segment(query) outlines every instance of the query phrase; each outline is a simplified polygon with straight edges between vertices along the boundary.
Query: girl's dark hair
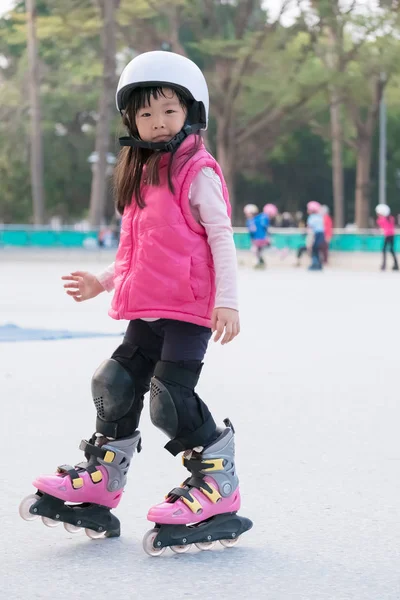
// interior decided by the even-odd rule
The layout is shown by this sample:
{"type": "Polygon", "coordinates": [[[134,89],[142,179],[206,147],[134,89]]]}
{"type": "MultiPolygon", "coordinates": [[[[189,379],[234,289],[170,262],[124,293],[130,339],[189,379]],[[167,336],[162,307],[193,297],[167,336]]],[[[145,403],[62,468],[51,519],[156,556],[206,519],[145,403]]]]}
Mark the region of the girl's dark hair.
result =
{"type": "MultiPolygon", "coordinates": [[[[146,164],[146,181],[148,185],[160,186],[159,171],[159,165],[161,158],[166,152],[133,147],[123,147],[119,154],[117,164],[114,170],[114,195],[117,209],[122,215],[125,207],[130,205],[134,197],[137,204],[141,209],[145,207],[141,189],[142,183],[143,168],[146,164]]],[[[156,99],[161,95],[165,97],[165,89],[160,86],[134,89],[127,103],[122,119],[131,136],[139,138],[139,134],[136,125],[136,113],[145,106],[150,104],[151,97],[156,99]]],[[[195,140],[183,157],[183,161],[179,161],[179,171],[183,166],[199,149],[201,144],[201,134],[194,134],[195,140]]],[[[170,191],[174,194],[174,188],[172,180],[176,148],[170,155],[168,166],[168,184],[170,191]]],[[[181,105],[188,110],[192,101],[184,91],[173,89],[181,105]]]]}

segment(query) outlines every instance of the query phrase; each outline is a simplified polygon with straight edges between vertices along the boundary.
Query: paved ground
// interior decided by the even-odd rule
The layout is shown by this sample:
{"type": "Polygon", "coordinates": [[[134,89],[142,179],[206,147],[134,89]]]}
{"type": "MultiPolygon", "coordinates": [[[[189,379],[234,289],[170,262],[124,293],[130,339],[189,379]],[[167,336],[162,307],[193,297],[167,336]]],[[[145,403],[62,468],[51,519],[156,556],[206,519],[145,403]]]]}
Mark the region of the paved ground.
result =
{"type": "MultiPolygon", "coordinates": [[[[77,447],[81,438],[92,434],[94,417],[90,393],[90,379],[94,370],[119,342],[119,337],[0,344],[1,449],[2,453],[0,537],[0,598],[9,600],[78,598],[84,600],[115,598],[170,600],[174,598],[206,599],[331,600],[399,600],[400,525],[398,360],[400,275],[396,273],[365,272],[334,270],[316,273],[284,268],[262,272],[240,269],[242,335],[231,346],[210,348],[199,391],[220,421],[228,415],[237,429],[237,463],[243,499],[241,513],[254,519],[254,527],[236,548],[176,556],[171,551],[156,559],[143,554],[140,540],[150,526],[145,517],[148,508],[183,479],[181,463],[163,451],[164,436],[152,427],[146,410],[142,421],[143,451],[134,462],[124,498],[116,512],[123,525],[120,539],[92,541],[85,536],[67,534],[63,528],[48,529],[38,521],[26,523],[18,515],[19,500],[33,491],[31,480],[41,472],[52,472],[57,464],[82,460],[77,447]]],[[[109,259],[104,255],[43,255],[39,260],[0,256],[0,324],[11,323],[28,327],[123,333],[124,324],[107,318],[108,294],[78,306],[63,294],[59,276],[76,267],[98,270],[109,259]]]]}

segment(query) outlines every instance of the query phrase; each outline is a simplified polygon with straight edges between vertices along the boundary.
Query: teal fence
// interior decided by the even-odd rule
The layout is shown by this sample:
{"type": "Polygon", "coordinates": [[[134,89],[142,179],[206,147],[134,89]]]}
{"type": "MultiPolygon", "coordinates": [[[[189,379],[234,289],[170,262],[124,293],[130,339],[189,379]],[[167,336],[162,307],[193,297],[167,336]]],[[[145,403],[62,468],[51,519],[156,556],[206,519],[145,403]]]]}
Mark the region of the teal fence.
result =
{"type": "MultiPolygon", "coordinates": [[[[95,230],[84,232],[71,229],[56,230],[26,226],[0,226],[0,248],[11,247],[71,248],[93,247],[94,241],[98,236],[95,230]]],[[[353,251],[370,252],[381,252],[383,241],[383,236],[367,230],[355,233],[337,229],[331,244],[331,250],[349,252],[353,251]]],[[[288,248],[294,250],[304,244],[305,234],[294,229],[286,230],[272,230],[272,245],[277,248],[288,248]]],[[[238,249],[245,250],[251,249],[250,237],[244,228],[236,228],[234,232],[235,245],[238,249]]],[[[400,252],[400,235],[396,239],[396,250],[400,252]]]]}
{"type": "Polygon", "coordinates": [[[57,230],[28,227],[23,227],[19,228],[14,226],[9,228],[5,227],[0,228],[0,247],[46,247],[50,248],[59,247],[83,247],[86,239],[97,239],[97,231],[84,232],[66,229],[61,230],[57,230]]]}
{"type": "MultiPolygon", "coordinates": [[[[381,252],[383,243],[383,236],[372,231],[367,230],[362,232],[352,233],[342,230],[336,230],[330,245],[331,250],[335,251],[350,252],[354,251],[367,252],[381,252]]],[[[294,250],[305,244],[305,234],[301,233],[297,230],[272,230],[272,245],[277,248],[288,248],[294,250]]],[[[234,235],[236,248],[245,250],[250,249],[251,245],[250,238],[247,232],[243,229],[236,229],[234,235]]],[[[396,251],[400,252],[400,235],[395,238],[395,245],[396,251]]]]}

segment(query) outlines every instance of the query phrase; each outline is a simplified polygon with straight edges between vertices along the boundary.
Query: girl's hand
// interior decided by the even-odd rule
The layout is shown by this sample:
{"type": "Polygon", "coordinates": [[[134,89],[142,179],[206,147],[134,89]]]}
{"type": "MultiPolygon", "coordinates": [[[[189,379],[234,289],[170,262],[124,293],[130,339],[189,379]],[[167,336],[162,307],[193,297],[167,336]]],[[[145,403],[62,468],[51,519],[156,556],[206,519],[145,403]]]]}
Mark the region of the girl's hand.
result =
{"type": "Polygon", "coordinates": [[[64,285],[67,294],[73,297],[76,302],[81,302],[95,297],[105,290],[103,287],[95,276],[88,272],[76,271],[69,274],[71,275],[62,276],[61,280],[68,281],[64,285]]]}
{"type": "Polygon", "coordinates": [[[214,308],[212,316],[212,331],[217,332],[214,338],[214,342],[218,342],[224,333],[221,343],[223,346],[233,340],[240,332],[240,327],[239,312],[233,309],[225,308],[214,308]]]}

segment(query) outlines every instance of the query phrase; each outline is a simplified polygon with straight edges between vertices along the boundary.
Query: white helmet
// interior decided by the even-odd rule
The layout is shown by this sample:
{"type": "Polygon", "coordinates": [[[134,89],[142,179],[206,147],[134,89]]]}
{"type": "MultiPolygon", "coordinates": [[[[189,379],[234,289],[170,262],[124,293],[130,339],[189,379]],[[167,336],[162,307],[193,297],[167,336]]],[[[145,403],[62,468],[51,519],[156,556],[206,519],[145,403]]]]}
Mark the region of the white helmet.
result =
{"type": "Polygon", "coordinates": [[[389,206],[385,204],[378,204],[375,209],[376,213],[380,216],[387,217],[389,216],[391,211],[390,210],[389,206]]]}
{"type": "Polygon", "coordinates": [[[166,51],[152,51],[138,55],[126,65],[120,77],[116,94],[116,104],[119,111],[124,110],[130,92],[137,87],[144,87],[161,86],[174,88],[185,92],[200,104],[201,129],[206,129],[208,124],[209,102],[209,96],[207,84],[203,74],[197,65],[189,59],[181,55],[166,51]]]}
{"type": "Polygon", "coordinates": [[[250,216],[258,214],[259,210],[257,206],[254,204],[249,204],[245,205],[243,210],[245,215],[249,217],[250,216]]]}

